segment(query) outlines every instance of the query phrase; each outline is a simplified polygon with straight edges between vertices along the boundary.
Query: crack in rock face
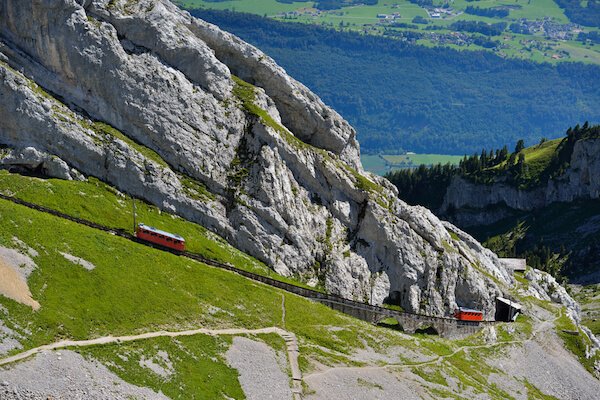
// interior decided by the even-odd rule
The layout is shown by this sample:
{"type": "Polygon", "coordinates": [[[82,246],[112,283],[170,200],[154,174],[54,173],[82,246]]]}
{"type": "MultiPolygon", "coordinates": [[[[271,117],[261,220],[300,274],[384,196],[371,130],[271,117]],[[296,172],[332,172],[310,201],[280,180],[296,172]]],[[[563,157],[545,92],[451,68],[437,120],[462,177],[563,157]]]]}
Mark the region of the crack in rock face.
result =
{"type": "Polygon", "coordinates": [[[397,198],[397,191],[388,181],[362,171],[354,128],[259,50],[211,24],[195,19],[166,0],[84,0],[0,0],[0,135],[0,143],[13,149],[33,149],[46,159],[62,161],[57,173],[74,177],[93,176],[161,208],[207,227],[241,250],[265,262],[281,275],[294,275],[344,297],[379,304],[388,300],[409,311],[441,316],[451,315],[457,305],[482,309],[487,318],[493,318],[496,298],[513,281],[496,256],[450,224],[444,224],[423,207],[411,207],[397,198]]]}

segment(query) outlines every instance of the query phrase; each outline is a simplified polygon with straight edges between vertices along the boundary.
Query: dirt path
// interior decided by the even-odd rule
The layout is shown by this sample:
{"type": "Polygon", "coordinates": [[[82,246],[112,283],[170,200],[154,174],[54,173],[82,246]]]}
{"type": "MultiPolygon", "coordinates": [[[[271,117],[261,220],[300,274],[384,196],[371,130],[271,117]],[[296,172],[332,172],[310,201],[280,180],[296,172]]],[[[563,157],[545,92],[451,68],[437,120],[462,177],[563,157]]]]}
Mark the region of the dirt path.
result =
{"type": "Polygon", "coordinates": [[[299,349],[297,340],[294,334],[284,330],[286,326],[285,321],[286,317],[285,296],[286,295],[282,294],[282,326],[284,329],[282,329],[281,337],[286,341],[288,357],[292,374],[292,391],[294,400],[298,400],[301,399],[302,389],[302,375],[298,363],[299,349]]]}
{"type": "Polygon", "coordinates": [[[171,337],[190,336],[200,334],[215,336],[219,335],[266,334],[273,333],[279,335],[286,341],[288,357],[292,374],[293,384],[292,391],[295,400],[300,398],[302,377],[298,363],[298,348],[297,339],[294,333],[286,331],[278,327],[266,327],[268,328],[252,329],[235,328],[216,330],[203,328],[199,329],[173,332],[169,331],[162,331],[150,332],[137,335],[121,336],[116,337],[108,336],[93,339],[77,341],[69,340],[65,340],[37,347],[0,360],[0,366],[7,365],[25,359],[43,351],[62,349],[70,347],[82,347],[105,344],[129,342],[161,337],[171,337]]]}

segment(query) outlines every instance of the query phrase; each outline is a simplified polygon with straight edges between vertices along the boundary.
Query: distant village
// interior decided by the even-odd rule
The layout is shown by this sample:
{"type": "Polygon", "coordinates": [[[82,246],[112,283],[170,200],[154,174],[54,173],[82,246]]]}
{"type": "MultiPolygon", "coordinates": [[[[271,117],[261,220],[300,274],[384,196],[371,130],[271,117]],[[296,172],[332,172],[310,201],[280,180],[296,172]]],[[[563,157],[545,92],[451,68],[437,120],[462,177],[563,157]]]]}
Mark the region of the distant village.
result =
{"type": "MultiPolygon", "coordinates": [[[[418,17],[407,23],[399,12],[383,13],[376,14],[377,22],[362,25],[363,33],[370,33],[378,31],[387,36],[393,36],[399,39],[411,42],[426,38],[435,44],[444,45],[450,44],[460,46],[481,45],[482,36],[468,32],[455,31],[451,32],[438,32],[445,27],[434,25],[436,19],[454,19],[464,13],[451,7],[434,7],[424,5],[423,9],[427,12],[428,18],[418,17]],[[419,29],[415,23],[426,24],[432,24],[423,29],[419,29]],[[400,29],[395,28],[409,28],[413,30],[400,29]]],[[[499,41],[488,38],[485,46],[498,48],[500,55],[506,54],[501,51],[511,46],[501,42],[507,42],[515,38],[514,34],[522,34],[539,36],[547,39],[563,41],[576,39],[578,34],[583,31],[581,26],[573,23],[561,24],[549,17],[535,20],[521,19],[510,24],[506,33],[499,41]]],[[[315,8],[307,7],[292,11],[278,13],[275,17],[284,19],[315,18],[326,16],[336,16],[343,17],[347,13],[344,9],[323,11],[315,8]]],[[[522,39],[518,42],[523,46],[522,53],[535,49],[554,59],[560,59],[568,56],[568,53],[559,51],[554,52],[544,43],[534,39],[522,39]]],[[[398,9],[399,5],[395,2],[390,8],[398,9]]],[[[345,22],[341,21],[340,25],[345,22]]]]}
{"type": "Polygon", "coordinates": [[[549,17],[545,17],[540,20],[533,20],[521,19],[515,24],[518,24],[522,31],[522,33],[534,34],[541,34],[548,38],[558,40],[571,40],[582,31],[582,27],[574,23],[562,24],[558,23],[549,17]]]}

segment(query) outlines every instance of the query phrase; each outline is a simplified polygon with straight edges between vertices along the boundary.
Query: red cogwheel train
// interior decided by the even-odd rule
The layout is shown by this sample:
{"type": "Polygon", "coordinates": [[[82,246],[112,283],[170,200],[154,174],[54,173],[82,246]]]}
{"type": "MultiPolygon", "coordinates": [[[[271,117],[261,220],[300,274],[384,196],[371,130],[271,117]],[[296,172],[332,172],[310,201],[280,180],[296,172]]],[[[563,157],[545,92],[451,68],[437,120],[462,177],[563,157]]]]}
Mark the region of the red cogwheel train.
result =
{"type": "MultiPolygon", "coordinates": [[[[140,223],[136,228],[135,236],[139,239],[164,247],[179,251],[185,251],[185,239],[179,235],[168,232],[140,223]]],[[[455,318],[462,321],[483,321],[483,315],[482,311],[463,307],[459,307],[454,313],[455,318]]]]}
{"type": "Polygon", "coordinates": [[[179,251],[185,251],[185,239],[179,235],[160,230],[156,228],[149,226],[140,223],[136,228],[135,236],[142,240],[179,251]]]}
{"type": "Polygon", "coordinates": [[[460,307],[454,312],[454,317],[459,320],[466,321],[482,321],[483,319],[483,315],[482,311],[461,307],[460,307]]]}

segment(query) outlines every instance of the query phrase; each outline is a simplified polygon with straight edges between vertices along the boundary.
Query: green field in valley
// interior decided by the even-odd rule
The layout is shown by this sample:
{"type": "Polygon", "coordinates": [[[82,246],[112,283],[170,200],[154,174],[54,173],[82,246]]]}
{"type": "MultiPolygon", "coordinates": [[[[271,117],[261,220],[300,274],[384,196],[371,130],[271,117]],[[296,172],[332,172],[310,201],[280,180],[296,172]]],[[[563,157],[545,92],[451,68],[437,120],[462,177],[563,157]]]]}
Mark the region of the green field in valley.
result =
{"type": "Polygon", "coordinates": [[[361,155],[361,159],[364,169],[370,172],[380,175],[384,175],[388,172],[398,169],[415,168],[422,164],[426,165],[445,164],[458,164],[463,156],[454,155],[432,154],[420,154],[409,153],[402,155],[361,155]]]}
{"type": "Polygon", "coordinates": [[[415,4],[405,0],[379,0],[374,6],[355,2],[339,2],[344,6],[334,10],[317,9],[319,2],[280,2],[276,0],[227,0],[223,1],[181,0],[179,4],[186,8],[201,8],[252,13],[288,22],[297,22],[329,26],[336,29],[360,31],[369,34],[397,37],[427,46],[443,46],[468,50],[489,50],[503,57],[526,59],[538,62],[578,61],[600,64],[600,43],[591,41],[583,42],[577,38],[579,33],[600,32],[599,28],[573,24],[554,0],[516,0],[509,2],[498,0],[471,1],[461,0],[442,1],[435,0],[429,5],[425,2],[415,4]],[[502,33],[490,35],[460,29],[450,25],[460,21],[469,21],[490,24],[505,23],[502,33]],[[484,10],[505,10],[509,15],[483,16],[465,12],[468,6],[484,10]],[[527,27],[527,33],[511,31],[511,23],[520,23],[527,27]],[[420,24],[412,20],[416,17],[422,18],[420,24]]]}

